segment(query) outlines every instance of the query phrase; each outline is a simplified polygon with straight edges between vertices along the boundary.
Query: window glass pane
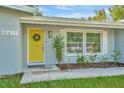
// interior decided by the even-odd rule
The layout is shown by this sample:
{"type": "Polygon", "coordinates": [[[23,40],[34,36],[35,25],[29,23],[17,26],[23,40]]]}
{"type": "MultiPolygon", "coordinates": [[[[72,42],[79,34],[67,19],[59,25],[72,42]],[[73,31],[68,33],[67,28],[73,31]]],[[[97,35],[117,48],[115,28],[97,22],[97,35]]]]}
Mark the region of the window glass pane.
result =
{"type": "Polygon", "coordinates": [[[67,32],[67,53],[76,53],[76,50],[78,53],[82,53],[83,47],[83,33],[79,32],[67,32]]]}
{"type": "Polygon", "coordinates": [[[100,33],[86,33],[86,52],[89,53],[97,53],[101,51],[100,46],[100,33]]]}
{"type": "Polygon", "coordinates": [[[82,42],[82,33],[71,32],[67,32],[67,42],[82,42]]]}

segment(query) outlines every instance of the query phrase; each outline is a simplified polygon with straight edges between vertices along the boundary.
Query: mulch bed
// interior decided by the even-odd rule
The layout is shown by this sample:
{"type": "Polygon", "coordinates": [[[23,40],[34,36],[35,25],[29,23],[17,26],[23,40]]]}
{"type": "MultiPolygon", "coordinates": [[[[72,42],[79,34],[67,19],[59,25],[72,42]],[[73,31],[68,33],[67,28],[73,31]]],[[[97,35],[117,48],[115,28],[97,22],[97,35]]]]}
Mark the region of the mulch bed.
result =
{"type": "Polygon", "coordinates": [[[107,68],[120,67],[124,67],[124,63],[117,63],[111,62],[107,62],[105,63],[90,63],[76,64],[57,64],[57,66],[58,66],[60,70],[74,69],[88,68],[107,68]]]}

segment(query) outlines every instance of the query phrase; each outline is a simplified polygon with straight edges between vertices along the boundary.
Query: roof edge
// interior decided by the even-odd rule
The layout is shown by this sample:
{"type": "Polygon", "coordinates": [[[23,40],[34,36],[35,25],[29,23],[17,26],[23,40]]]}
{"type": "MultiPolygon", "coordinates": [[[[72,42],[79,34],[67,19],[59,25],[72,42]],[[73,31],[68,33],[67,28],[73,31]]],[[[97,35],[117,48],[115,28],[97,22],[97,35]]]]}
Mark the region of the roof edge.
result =
{"type": "Polygon", "coordinates": [[[70,20],[64,20],[60,19],[60,20],[55,19],[51,19],[47,18],[49,19],[41,17],[40,18],[38,17],[22,17],[20,18],[21,22],[21,23],[34,24],[43,24],[58,25],[66,25],[70,26],[68,25],[73,26],[80,26],[95,27],[110,28],[123,28],[124,30],[124,24],[119,22],[90,22],[80,21],[76,20],[78,21],[74,20],[76,21],[72,20],[74,21],[70,20]]]}
{"type": "Polygon", "coordinates": [[[35,10],[35,8],[24,5],[1,5],[2,7],[9,8],[15,10],[17,10],[25,12],[32,13],[33,14],[35,10]]]}

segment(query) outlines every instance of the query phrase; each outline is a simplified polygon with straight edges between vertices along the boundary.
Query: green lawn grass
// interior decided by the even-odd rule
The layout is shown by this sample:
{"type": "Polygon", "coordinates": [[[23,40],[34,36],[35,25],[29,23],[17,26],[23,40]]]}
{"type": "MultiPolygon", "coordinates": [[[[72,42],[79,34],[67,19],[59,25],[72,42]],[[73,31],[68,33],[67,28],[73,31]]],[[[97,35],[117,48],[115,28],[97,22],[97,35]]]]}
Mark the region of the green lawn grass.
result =
{"type": "Polygon", "coordinates": [[[89,78],[74,79],[64,80],[47,81],[41,82],[37,82],[26,84],[21,84],[19,83],[21,78],[22,74],[17,74],[19,75],[15,75],[5,78],[1,78],[0,81],[0,88],[24,88],[22,87],[27,88],[114,88],[112,87],[117,88],[117,87],[119,88],[123,88],[124,86],[124,75],[117,76],[105,77],[89,78]]]}

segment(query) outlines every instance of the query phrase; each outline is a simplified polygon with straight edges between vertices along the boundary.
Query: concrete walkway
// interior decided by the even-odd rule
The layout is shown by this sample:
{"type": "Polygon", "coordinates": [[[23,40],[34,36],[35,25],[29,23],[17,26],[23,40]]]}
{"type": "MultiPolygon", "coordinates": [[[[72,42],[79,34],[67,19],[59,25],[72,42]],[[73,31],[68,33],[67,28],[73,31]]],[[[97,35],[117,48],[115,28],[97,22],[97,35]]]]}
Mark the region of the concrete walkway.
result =
{"type": "Polygon", "coordinates": [[[56,80],[65,79],[80,78],[85,78],[92,77],[107,76],[113,76],[120,75],[124,74],[124,67],[117,67],[115,68],[97,68],[83,69],[79,69],[73,70],[66,72],[68,71],[60,71],[44,72],[39,71],[29,72],[25,72],[20,82],[21,83],[25,83],[36,82],[41,81],[56,80]]]}

